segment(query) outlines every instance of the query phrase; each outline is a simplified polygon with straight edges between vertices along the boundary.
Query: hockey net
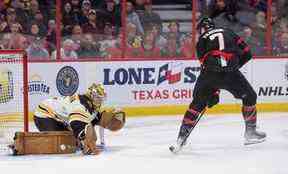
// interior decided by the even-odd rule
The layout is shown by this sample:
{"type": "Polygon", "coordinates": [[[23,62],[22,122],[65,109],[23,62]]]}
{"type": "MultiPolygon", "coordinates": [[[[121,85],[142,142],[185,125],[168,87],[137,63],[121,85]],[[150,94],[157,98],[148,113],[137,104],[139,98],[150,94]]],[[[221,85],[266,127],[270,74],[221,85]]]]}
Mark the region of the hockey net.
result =
{"type": "Polygon", "coordinates": [[[27,58],[25,52],[20,50],[0,50],[0,153],[6,152],[9,148],[7,146],[13,142],[14,133],[17,131],[28,131],[28,71],[27,58]]]}

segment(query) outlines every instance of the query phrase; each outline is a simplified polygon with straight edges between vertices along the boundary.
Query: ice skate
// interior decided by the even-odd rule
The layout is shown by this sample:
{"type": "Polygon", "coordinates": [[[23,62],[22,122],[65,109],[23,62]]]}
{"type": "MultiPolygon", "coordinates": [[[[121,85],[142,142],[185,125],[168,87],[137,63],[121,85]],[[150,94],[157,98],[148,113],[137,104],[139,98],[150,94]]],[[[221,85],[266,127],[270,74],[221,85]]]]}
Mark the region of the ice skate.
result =
{"type": "Polygon", "coordinates": [[[186,138],[187,139],[183,138],[178,138],[177,140],[177,144],[175,145],[170,146],[169,149],[171,152],[176,154],[177,153],[181,151],[184,145],[185,146],[187,142],[186,140],[188,139],[186,138]]]}
{"type": "Polygon", "coordinates": [[[265,141],[266,139],[266,134],[265,132],[257,131],[256,128],[249,128],[247,129],[246,129],[244,137],[245,139],[244,145],[247,145],[260,143],[265,141]]]}
{"type": "Polygon", "coordinates": [[[266,135],[266,133],[259,131],[256,130],[257,124],[257,110],[255,105],[251,106],[243,106],[242,108],[242,112],[245,122],[245,132],[244,136],[245,140],[244,145],[248,145],[253,144],[260,143],[264,141],[265,141],[266,135]]]}
{"type": "Polygon", "coordinates": [[[187,110],[184,116],[180,129],[178,136],[176,145],[173,145],[169,147],[169,150],[174,153],[177,153],[181,151],[183,146],[185,146],[187,143],[187,139],[197,123],[198,123],[205,111],[205,108],[201,113],[195,110],[191,109],[190,109],[188,110],[187,110]]]}

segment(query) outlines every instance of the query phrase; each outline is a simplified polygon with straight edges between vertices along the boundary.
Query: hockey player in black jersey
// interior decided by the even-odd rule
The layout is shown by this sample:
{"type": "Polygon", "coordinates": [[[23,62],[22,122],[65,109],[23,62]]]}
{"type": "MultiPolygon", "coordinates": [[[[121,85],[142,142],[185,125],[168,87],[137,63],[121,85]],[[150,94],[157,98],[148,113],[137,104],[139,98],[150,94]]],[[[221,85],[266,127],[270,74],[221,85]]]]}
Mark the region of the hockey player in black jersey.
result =
{"type": "Polygon", "coordinates": [[[193,129],[197,123],[206,107],[210,108],[219,102],[219,89],[224,89],[228,91],[236,98],[242,100],[242,112],[245,122],[245,132],[244,136],[245,140],[245,145],[263,142],[265,140],[266,134],[256,130],[257,113],[256,106],[257,95],[249,83],[239,69],[251,59],[252,55],[247,44],[237,35],[232,31],[228,29],[215,27],[213,21],[209,18],[204,18],[198,23],[197,28],[200,33],[199,39],[197,45],[197,56],[201,64],[201,72],[194,87],[193,100],[189,106],[188,110],[185,113],[180,129],[177,141],[177,146],[171,146],[170,150],[174,152],[180,151],[183,145],[185,145],[187,139],[193,129]]]}

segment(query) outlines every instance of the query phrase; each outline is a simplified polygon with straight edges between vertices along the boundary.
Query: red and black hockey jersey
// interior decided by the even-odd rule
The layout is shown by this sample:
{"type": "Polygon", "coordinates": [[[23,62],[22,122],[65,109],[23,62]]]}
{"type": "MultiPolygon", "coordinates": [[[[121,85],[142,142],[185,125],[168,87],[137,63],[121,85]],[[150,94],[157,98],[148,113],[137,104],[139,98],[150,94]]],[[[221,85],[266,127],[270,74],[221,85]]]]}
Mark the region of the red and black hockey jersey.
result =
{"type": "Polygon", "coordinates": [[[207,31],[200,36],[198,41],[196,51],[197,49],[197,56],[200,61],[202,66],[205,70],[212,71],[235,71],[241,67],[252,58],[250,50],[248,46],[241,37],[240,37],[232,31],[228,29],[220,28],[215,28],[207,31]]]}

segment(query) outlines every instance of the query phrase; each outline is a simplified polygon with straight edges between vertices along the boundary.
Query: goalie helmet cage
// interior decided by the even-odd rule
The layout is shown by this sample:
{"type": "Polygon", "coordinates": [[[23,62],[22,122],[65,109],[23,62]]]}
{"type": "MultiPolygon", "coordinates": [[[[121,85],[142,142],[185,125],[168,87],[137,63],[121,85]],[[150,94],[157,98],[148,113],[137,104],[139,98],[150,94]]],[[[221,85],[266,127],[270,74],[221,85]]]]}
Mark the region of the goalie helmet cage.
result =
{"type": "Polygon", "coordinates": [[[28,104],[28,66],[27,55],[24,50],[0,50],[0,152],[4,152],[8,149],[8,145],[13,142],[14,133],[17,131],[21,131],[28,132],[29,126],[28,111],[29,113],[28,104]]]}

